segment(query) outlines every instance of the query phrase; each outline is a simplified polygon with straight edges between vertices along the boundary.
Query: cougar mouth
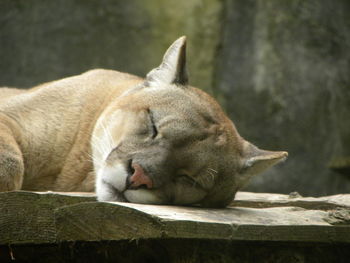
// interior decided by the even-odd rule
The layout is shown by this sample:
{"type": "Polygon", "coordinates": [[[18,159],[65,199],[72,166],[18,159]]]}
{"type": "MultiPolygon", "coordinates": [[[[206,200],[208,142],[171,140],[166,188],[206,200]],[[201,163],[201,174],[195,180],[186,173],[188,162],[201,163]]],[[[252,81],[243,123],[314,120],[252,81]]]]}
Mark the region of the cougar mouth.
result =
{"type": "Polygon", "coordinates": [[[109,189],[110,192],[113,193],[113,197],[110,197],[106,199],[103,199],[103,201],[113,201],[128,202],[124,195],[125,190],[121,191],[119,190],[109,182],[103,179],[102,180],[102,184],[105,185],[106,188],[109,189]]]}

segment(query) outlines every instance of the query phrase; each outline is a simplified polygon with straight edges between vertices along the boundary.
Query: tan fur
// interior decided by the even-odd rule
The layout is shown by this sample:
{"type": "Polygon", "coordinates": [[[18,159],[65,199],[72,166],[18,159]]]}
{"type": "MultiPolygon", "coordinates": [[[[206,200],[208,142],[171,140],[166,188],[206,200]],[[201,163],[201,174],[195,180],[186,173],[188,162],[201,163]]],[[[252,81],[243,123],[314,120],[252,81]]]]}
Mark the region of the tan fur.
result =
{"type": "MultiPolygon", "coordinates": [[[[22,189],[35,190],[80,191],[93,191],[93,179],[86,175],[93,170],[91,160],[90,139],[92,130],[99,115],[104,109],[105,105],[109,103],[113,96],[117,96],[130,85],[140,82],[139,78],[118,72],[98,69],[80,75],[52,82],[48,85],[42,85],[38,87],[1,102],[0,108],[3,115],[0,120],[3,123],[11,123],[17,134],[14,138],[19,144],[25,164],[25,178],[22,189]]],[[[1,137],[8,136],[8,131],[1,130],[1,137]]],[[[0,94],[2,95],[2,88],[0,94]]]]}
{"type": "Polygon", "coordinates": [[[281,160],[288,155],[284,152],[269,152],[259,150],[240,137],[233,124],[226,116],[213,98],[198,89],[186,85],[187,76],[182,78],[185,70],[179,70],[179,65],[186,65],[181,60],[184,55],[185,38],[173,44],[159,69],[150,73],[145,80],[135,76],[115,71],[99,69],[89,71],[83,74],[47,83],[26,91],[14,90],[6,88],[0,89],[0,191],[24,189],[29,190],[78,191],[94,191],[96,175],[106,179],[109,169],[126,169],[126,159],[139,163],[153,180],[155,189],[125,189],[125,195],[108,193],[97,183],[99,200],[108,200],[131,201],[149,203],[200,204],[208,206],[223,206],[230,202],[237,190],[253,175],[281,160]],[[150,116],[152,110],[159,133],[155,139],[150,139],[150,116]],[[171,79],[184,80],[181,84],[168,83],[171,79]],[[253,172],[250,167],[261,167],[253,172]],[[167,74],[164,78],[154,74],[167,74]],[[193,185],[189,186],[189,179],[193,185]]]}

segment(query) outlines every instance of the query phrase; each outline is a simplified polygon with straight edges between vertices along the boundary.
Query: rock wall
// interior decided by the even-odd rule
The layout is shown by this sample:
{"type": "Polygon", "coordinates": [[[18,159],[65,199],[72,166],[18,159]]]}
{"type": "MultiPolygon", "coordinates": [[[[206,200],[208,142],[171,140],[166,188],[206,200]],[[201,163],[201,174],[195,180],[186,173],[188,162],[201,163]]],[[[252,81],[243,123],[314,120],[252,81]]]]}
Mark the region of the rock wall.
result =
{"type": "Polygon", "coordinates": [[[350,3],[346,0],[288,0],[284,1],[272,0],[183,0],[173,1],[151,0],[146,1],[138,0],[121,1],[107,0],[65,0],[55,1],[33,0],[2,0],[0,4],[0,85],[23,87],[29,87],[39,83],[80,73],[89,69],[99,67],[117,69],[143,76],[151,69],[159,64],[163,53],[171,42],[181,35],[188,35],[190,82],[216,96],[234,121],[242,136],[263,148],[274,150],[287,150],[290,154],[288,161],[263,175],[255,178],[248,190],[286,193],[297,190],[304,195],[322,195],[350,191],[350,180],[330,171],[327,166],[331,158],[350,155],[350,19],[350,3]]]}
{"type": "Polygon", "coordinates": [[[350,154],[350,23],[349,15],[350,5],[349,1],[326,1],[310,0],[280,1],[276,0],[262,1],[250,0],[246,1],[230,0],[226,2],[224,22],[225,26],[222,39],[222,46],[216,71],[216,85],[218,96],[235,122],[242,136],[262,147],[269,149],[281,149],[289,151],[288,161],[262,176],[256,177],[248,189],[262,191],[287,193],[295,190],[306,195],[321,195],[350,191],[350,180],[327,169],[330,160],[339,156],[346,156],[350,154]]]}
{"type": "Polygon", "coordinates": [[[84,1],[74,0],[47,1],[42,0],[5,0],[0,2],[0,85],[28,87],[44,82],[83,72],[90,69],[99,67],[115,69],[132,73],[143,76],[149,71],[160,64],[163,54],[169,45],[177,38],[182,35],[187,35],[189,39],[189,69],[192,73],[192,83],[210,91],[212,87],[215,52],[220,40],[220,24],[222,5],[221,0],[185,0],[173,1],[151,0],[146,1],[140,0],[117,1],[111,0],[88,0],[84,1]]]}

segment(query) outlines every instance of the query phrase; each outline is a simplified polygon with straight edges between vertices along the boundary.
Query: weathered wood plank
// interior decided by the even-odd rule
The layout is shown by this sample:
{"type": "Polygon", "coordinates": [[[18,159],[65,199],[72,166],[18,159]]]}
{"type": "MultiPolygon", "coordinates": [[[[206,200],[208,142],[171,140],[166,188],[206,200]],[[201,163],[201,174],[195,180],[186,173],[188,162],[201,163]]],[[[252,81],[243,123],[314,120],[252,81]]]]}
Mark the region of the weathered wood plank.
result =
{"type": "Polygon", "coordinates": [[[56,228],[54,222],[54,218],[53,209],[57,207],[81,202],[82,200],[87,201],[94,201],[96,198],[92,195],[87,194],[87,195],[77,193],[69,195],[65,194],[60,194],[48,192],[42,193],[38,193],[22,191],[16,191],[12,192],[6,192],[0,193],[0,244],[23,243],[49,243],[56,242],[56,228]]]}
{"type": "Polygon", "coordinates": [[[188,239],[256,241],[282,241],[341,242],[350,243],[350,216],[349,201],[350,195],[340,195],[331,197],[315,198],[298,198],[291,199],[284,195],[266,194],[239,193],[233,207],[225,209],[207,209],[192,207],[160,206],[112,202],[96,202],[94,194],[84,193],[39,193],[18,191],[14,192],[0,193],[0,244],[47,243],[55,243],[65,241],[87,241],[175,238],[180,239],[188,239]],[[293,204],[310,208],[289,207],[293,204]],[[239,204],[247,207],[238,207],[239,204]]]}
{"type": "Polygon", "coordinates": [[[308,209],[312,209],[327,210],[341,208],[350,208],[350,194],[342,194],[329,196],[319,197],[302,197],[297,194],[293,193],[289,195],[280,194],[258,193],[242,192],[238,192],[235,199],[230,206],[236,207],[244,207],[261,208],[274,207],[293,206],[300,207],[308,209]]]}
{"type": "Polygon", "coordinates": [[[134,209],[109,203],[97,202],[90,203],[82,203],[74,205],[61,207],[55,210],[55,214],[57,231],[57,237],[59,241],[71,241],[82,240],[86,241],[111,240],[118,240],[148,238],[160,238],[162,231],[162,224],[159,219],[149,214],[141,213],[134,209]]]}
{"type": "Polygon", "coordinates": [[[57,218],[56,222],[58,231],[57,236],[60,241],[85,240],[89,241],[106,240],[113,240],[166,237],[171,238],[188,238],[234,240],[275,241],[350,242],[350,225],[334,226],[328,222],[329,212],[317,210],[307,210],[302,208],[288,207],[267,208],[261,209],[247,208],[208,209],[168,206],[160,206],[113,202],[105,203],[84,203],[58,208],[55,212],[57,218]]]}

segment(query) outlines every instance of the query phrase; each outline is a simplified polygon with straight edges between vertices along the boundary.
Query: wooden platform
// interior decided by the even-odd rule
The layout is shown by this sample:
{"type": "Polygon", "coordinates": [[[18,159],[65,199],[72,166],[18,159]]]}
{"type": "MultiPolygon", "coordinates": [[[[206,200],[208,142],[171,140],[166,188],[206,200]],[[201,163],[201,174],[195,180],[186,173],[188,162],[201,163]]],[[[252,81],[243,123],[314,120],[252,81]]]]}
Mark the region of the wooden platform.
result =
{"type": "MultiPolygon", "coordinates": [[[[350,250],[350,195],[340,195],[318,198],[303,198],[295,194],[288,195],[268,194],[262,194],[239,192],[236,199],[227,209],[206,209],[193,207],[160,206],[113,202],[96,202],[93,194],[82,193],[22,192],[14,192],[0,193],[0,243],[2,255],[9,260],[16,257],[15,250],[19,251],[25,247],[38,247],[42,249],[54,246],[67,246],[62,244],[79,244],[84,243],[88,246],[95,246],[96,242],[114,242],[116,251],[126,244],[134,246],[133,250],[137,249],[136,243],[158,242],[181,248],[181,244],[199,243],[204,242],[209,250],[213,243],[236,247],[248,242],[252,246],[259,244],[263,247],[269,244],[290,247],[308,246],[312,248],[322,246],[336,250],[339,255],[338,262],[350,250]],[[337,248],[346,247],[345,251],[340,253],[337,248]]],[[[32,252],[31,257],[35,256],[38,252],[32,252]]],[[[220,253],[225,257],[223,249],[220,253]]]]}

